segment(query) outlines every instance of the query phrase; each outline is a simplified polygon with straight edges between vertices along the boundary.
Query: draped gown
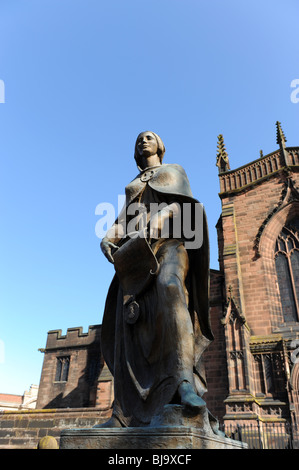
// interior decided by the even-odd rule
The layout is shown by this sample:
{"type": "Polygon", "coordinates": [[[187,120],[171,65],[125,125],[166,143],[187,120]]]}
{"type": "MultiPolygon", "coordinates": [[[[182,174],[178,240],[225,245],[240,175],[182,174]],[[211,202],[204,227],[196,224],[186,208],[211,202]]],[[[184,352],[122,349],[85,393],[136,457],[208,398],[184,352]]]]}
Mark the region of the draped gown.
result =
{"type": "MultiPolygon", "coordinates": [[[[202,354],[213,338],[210,326],[209,307],[209,244],[206,218],[204,211],[202,219],[203,242],[201,248],[186,250],[184,236],[164,238],[151,240],[151,248],[159,264],[159,271],[148,288],[137,299],[140,313],[137,321],[133,324],[127,322],[124,313],[124,293],[116,273],[113,279],[106,300],[102,329],[102,354],[114,378],[114,394],[113,413],[124,426],[147,426],[155,415],[160,414],[164,406],[171,403],[180,403],[178,388],[183,381],[189,382],[200,397],[206,390],[206,386],[202,361],[202,354]]],[[[186,174],[181,166],[167,164],[152,170],[148,178],[143,170],[126,188],[126,208],[133,202],[142,203],[148,209],[152,203],[179,203],[181,207],[187,202],[193,205],[199,202],[193,198],[186,174]]],[[[121,215],[116,224],[124,223],[121,215]]],[[[130,220],[126,217],[125,224],[130,220]]]]}

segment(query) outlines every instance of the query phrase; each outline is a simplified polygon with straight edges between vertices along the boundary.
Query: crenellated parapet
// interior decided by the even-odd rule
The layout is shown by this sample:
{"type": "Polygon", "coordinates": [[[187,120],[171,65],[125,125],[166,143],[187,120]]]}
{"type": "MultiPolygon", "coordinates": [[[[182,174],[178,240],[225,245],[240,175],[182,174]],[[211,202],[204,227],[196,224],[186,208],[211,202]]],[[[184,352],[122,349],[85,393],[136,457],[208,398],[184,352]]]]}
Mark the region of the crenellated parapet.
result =
{"type": "Polygon", "coordinates": [[[78,327],[68,328],[66,334],[62,335],[62,329],[50,330],[48,333],[46,347],[42,352],[50,351],[50,350],[66,348],[79,347],[86,347],[86,346],[99,341],[101,332],[101,325],[93,325],[89,327],[87,332],[83,332],[83,327],[78,327]]]}
{"type": "Polygon", "coordinates": [[[220,144],[218,135],[218,142],[217,162],[216,164],[219,168],[220,194],[221,199],[230,193],[234,193],[245,190],[250,187],[261,182],[271,176],[286,168],[297,170],[299,165],[299,147],[285,147],[286,139],[281,127],[281,123],[276,121],[276,141],[279,146],[278,149],[264,156],[262,151],[260,151],[260,158],[233,170],[229,169],[228,157],[224,147],[220,145],[223,141],[222,135],[220,144]],[[227,166],[223,165],[226,160],[227,166]]]}
{"type": "Polygon", "coordinates": [[[246,189],[251,186],[260,182],[277,172],[287,167],[294,167],[299,166],[299,147],[287,147],[285,150],[288,156],[288,163],[282,158],[280,149],[273,152],[236,169],[219,174],[220,188],[220,198],[231,192],[237,192],[246,189]]]}
{"type": "Polygon", "coordinates": [[[89,327],[87,332],[84,332],[82,327],[68,328],[66,334],[62,335],[62,329],[48,331],[47,341],[45,349],[40,349],[44,354],[44,358],[37,402],[37,408],[67,408],[95,406],[97,398],[98,378],[103,367],[104,361],[101,352],[101,325],[94,325],[89,327]]]}

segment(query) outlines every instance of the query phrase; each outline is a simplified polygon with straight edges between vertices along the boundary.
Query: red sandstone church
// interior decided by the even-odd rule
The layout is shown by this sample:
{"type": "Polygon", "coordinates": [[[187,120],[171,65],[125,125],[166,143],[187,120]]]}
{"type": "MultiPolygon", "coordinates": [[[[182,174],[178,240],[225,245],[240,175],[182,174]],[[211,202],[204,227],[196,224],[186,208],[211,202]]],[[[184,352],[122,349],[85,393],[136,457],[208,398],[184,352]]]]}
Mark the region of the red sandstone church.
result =
{"type": "MultiPolygon", "coordinates": [[[[215,339],[205,354],[208,393],[205,397],[208,407],[222,424],[238,424],[254,422],[289,423],[296,427],[299,420],[299,352],[299,147],[288,147],[281,126],[277,121],[277,143],[279,148],[270,153],[239,168],[231,170],[222,135],[218,137],[217,166],[219,170],[220,194],[222,210],[217,226],[220,270],[211,270],[211,321],[215,339]]],[[[83,333],[81,328],[70,328],[63,337],[60,330],[49,331],[44,354],[44,360],[36,409],[79,408],[109,409],[113,398],[113,380],[99,353],[101,325],[90,326],[88,333],[83,333]]]]}

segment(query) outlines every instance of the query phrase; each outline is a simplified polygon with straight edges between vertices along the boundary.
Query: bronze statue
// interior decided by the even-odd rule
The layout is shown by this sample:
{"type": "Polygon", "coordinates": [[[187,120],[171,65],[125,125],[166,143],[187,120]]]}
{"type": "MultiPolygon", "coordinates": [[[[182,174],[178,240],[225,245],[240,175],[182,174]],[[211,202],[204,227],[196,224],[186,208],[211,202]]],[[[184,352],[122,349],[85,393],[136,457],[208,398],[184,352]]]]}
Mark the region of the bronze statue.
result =
{"type": "Polygon", "coordinates": [[[209,315],[209,245],[207,223],[204,209],[201,222],[202,242],[201,247],[186,249],[186,240],[183,233],[174,233],[174,220],[182,217],[182,209],[187,203],[194,208],[200,203],[193,197],[186,173],[179,164],[162,164],[165,149],[164,144],[157,134],[147,131],[138,135],[135,147],[135,159],[140,173],[126,188],[126,204],[115,223],[101,242],[102,251],[110,262],[114,263],[116,272],[108,292],[102,326],[102,354],[114,378],[114,398],[112,418],[99,427],[149,426],[154,415],[159,415],[167,404],[179,404],[195,413],[200,413],[207,408],[202,396],[207,391],[202,361],[203,352],[213,339],[209,315]],[[163,235],[163,226],[169,227],[169,236],[163,235]],[[127,229],[134,221],[135,233],[127,229]],[[136,215],[136,208],[141,208],[138,219],[136,215]],[[156,212],[151,210],[152,206],[161,208],[156,212]]]}

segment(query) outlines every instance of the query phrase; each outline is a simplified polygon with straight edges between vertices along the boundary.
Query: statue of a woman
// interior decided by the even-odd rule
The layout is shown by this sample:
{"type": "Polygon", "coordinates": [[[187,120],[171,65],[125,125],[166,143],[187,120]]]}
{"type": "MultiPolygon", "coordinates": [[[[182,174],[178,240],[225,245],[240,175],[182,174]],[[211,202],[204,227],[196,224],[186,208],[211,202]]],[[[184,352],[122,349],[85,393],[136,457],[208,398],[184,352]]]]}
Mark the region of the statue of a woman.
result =
{"type": "Polygon", "coordinates": [[[209,244],[206,217],[202,209],[201,226],[194,229],[203,231],[201,247],[187,247],[184,231],[174,233],[174,222],[177,217],[185,223],[183,209],[189,205],[189,215],[199,202],[192,195],[188,179],[182,167],[176,164],[161,164],[166,149],[158,134],[147,131],[138,136],[135,147],[135,159],[140,173],[126,188],[126,204],[121,214],[101,242],[102,251],[110,262],[114,263],[116,271],[107,296],[102,327],[102,354],[114,378],[114,398],[112,418],[101,427],[148,426],[155,415],[159,415],[167,404],[178,404],[199,413],[206,405],[202,397],[206,390],[205,378],[202,363],[202,354],[213,338],[210,326],[209,309],[209,244]],[[128,227],[133,221],[138,237],[128,235],[128,227]],[[144,208],[138,219],[132,208],[144,208]],[[161,209],[155,212],[152,207],[161,209]],[[169,229],[165,236],[166,225],[169,229]]]}

